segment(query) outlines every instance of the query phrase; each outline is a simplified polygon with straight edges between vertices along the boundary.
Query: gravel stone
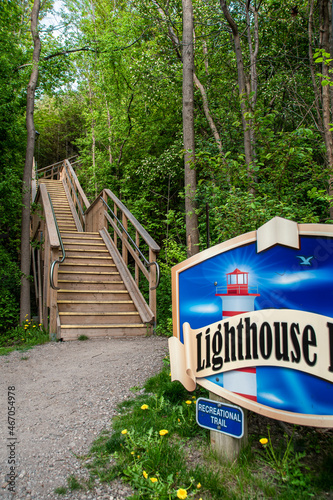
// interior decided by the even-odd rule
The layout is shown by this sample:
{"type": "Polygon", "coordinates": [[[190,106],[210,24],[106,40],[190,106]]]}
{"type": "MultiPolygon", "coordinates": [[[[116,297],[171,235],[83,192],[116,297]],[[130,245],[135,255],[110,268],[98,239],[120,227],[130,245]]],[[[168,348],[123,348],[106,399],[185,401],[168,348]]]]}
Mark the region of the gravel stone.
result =
{"type": "Polygon", "coordinates": [[[111,418],[117,414],[116,404],[132,397],[131,387],[140,386],[151,376],[161,370],[163,357],[167,354],[167,339],[160,337],[145,337],[141,338],[113,339],[50,343],[33,348],[23,355],[29,359],[22,360],[22,353],[16,351],[0,358],[0,498],[20,500],[74,500],[123,500],[134,493],[127,485],[118,480],[108,484],[100,483],[97,479],[92,490],[76,490],[57,496],[55,489],[67,485],[67,478],[73,475],[80,481],[88,480],[89,474],[78,457],[87,454],[92,443],[103,430],[110,429],[111,418]],[[15,421],[14,436],[10,435],[8,424],[8,390],[9,386],[15,386],[15,421]],[[15,495],[8,490],[8,483],[10,443],[15,443],[15,495]]]}

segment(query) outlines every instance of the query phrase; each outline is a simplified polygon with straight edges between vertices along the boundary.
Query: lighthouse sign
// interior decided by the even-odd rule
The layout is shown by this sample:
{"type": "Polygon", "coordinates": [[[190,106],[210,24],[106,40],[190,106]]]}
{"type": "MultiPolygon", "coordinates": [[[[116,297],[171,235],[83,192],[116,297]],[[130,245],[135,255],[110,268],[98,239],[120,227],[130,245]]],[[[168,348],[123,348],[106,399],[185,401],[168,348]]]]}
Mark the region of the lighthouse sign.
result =
{"type": "Polygon", "coordinates": [[[180,380],[188,390],[194,390],[197,383],[230,402],[272,418],[299,424],[333,428],[333,225],[299,224],[276,217],[257,230],[240,236],[204,251],[177,265],[172,269],[174,335],[169,341],[172,379],[180,380]]]}

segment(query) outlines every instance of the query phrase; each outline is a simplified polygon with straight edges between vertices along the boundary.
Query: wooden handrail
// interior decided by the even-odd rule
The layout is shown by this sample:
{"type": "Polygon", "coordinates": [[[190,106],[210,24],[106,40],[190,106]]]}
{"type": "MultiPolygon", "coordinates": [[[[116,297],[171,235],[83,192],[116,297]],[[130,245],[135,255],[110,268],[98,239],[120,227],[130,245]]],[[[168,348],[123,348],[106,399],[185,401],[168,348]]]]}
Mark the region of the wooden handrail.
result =
{"type": "Polygon", "coordinates": [[[157,255],[160,251],[160,247],[121,201],[108,189],[104,189],[85,212],[86,226],[86,231],[101,231],[110,228],[114,245],[117,249],[117,242],[121,242],[121,255],[125,265],[128,266],[128,255],[130,254],[134,261],[135,281],[139,291],[139,275],[142,271],[142,275],[149,281],[149,306],[154,315],[155,323],[157,310],[156,301],[156,289],[158,285],[159,275],[159,267],[157,263],[157,255]],[[140,241],[140,236],[148,247],[149,257],[146,258],[139,247],[140,241]],[[134,239],[129,234],[134,230],[135,234],[134,239]],[[128,228],[128,224],[131,224],[131,228],[128,228]],[[112,209],[108,204],[112,204],[112,209]]]}
{"type": "MultiPolygon", "coordinates": [[[[50,171],[45,177],[60,180],[64,186],[78,231],[100,232],[110,253],[122,269],[122,274],[137,305],[142,321],[149,323],[156,322],[156,289],[159,277],[159,267],[157,263],[157,255],[160,250],[159,246],[128,209],[110,189],[104,189],[91,205],[85,194],[70,161],[67,159],[36,171],[43,174],[50,171]],[[149,281],[149,305],[143,306],[144,300],[139,289],[139,276],[143,277],[149,281]],[[130,268],[133,273],[133,267],[127,268],[129,262],[134,264],[134,275],[131,279],[130,268]]],[[[42,207],[42,214],[36,212],[33,217],[32,238],[38,243],[43,242],[40,259],[43,264],[43,279],[37,282],[40,288],[38,292],[42,299],[42,310],[40,314],[46,324],[49,310],[49,327],[51,336],[57,333],[57,290],[51,288],[49,279],[52,262],[59,259],[60,241],[58,235],[46,186],[42,182],[38,187],[36,200],[42,207]]],[[[55,285],[57,281],[57,271],[55,267],[55,285]]]]}
{"type": "Polygon", "coordinates": [[[159,253],[160,249],[158,245],[154,240],[133,215],[127,208],[116,196],[110,189],[104,189],[97,197],[94,201],[85,212],[86,217],[89,213],[96,205],[99,201],[100,197],[103,197],[103,192],[115,203],[118,208],[122,213],[122,214],[126,216],[127,220],[131,222],[134,228],[148,245],[154,252],[159,253]]]}
{"type": "Polygon", "coordinates": [[[48,232],[50,244],[51,248],[60,248],[60,242],[58,236],[56,227],[52,211],[46,186],[44,184],[40,184],[39,188],[41,194],[42,204],[44,208],[45,225],[48,232]]]}
{"type": "MultiPolygon", "coordinates": [[[[38,296],[39,321],[43,323],[45,328],[49,328],[50,335],[55,336],[57,325],[56,321],[57,317],[57,292],[51,288],[50,279],[50,270],[52,262],[59,259],[60,242],[48,193],[45,184],[41,183],[38,187],[36,201],[40,206],[39,212],[37,212],[33,215],[32,236],[32,240],[36,242],[37,248],[40,247],[37,252],[37,266],[35,265],[34,275],[38,285],[37,297],[38,296]],[[36,274],[38,268],[38,281],[36,274]]],[[[57,271],[54,274],[54,280],[57,281],[57,271]]]]}
{"type": "Polygon", "coordinates": [[[87,209],[89,208],[90,204],[79,182],[75,172],[69,160],[65,160],[64,162],[67,166],[70,172],[73,181],[78,192],[82,199],[83,203],[87,209]]]}

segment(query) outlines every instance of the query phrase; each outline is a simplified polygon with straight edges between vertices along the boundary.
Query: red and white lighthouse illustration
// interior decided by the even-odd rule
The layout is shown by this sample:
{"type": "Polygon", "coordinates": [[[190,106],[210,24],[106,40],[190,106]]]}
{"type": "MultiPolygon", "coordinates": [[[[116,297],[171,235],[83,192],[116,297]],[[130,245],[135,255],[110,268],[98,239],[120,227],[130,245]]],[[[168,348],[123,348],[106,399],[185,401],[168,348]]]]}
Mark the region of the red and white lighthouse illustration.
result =
{"type": "MultiPolygon", "coordinates": [[[[242,272],[237,268],[232,272],[226,274],[227,280],[227,287],[216,287],[216,296],[220,296],[222,300],[222,319],[225,320],[233,316],[247,312],[254,311],[254,303],[256,298],[260,296],[258,289],[253,287],[249,288],[249,272],[242,272]]],[[[253,368],[244,368],[223,373],[223,386],[225,389],[252,400],[256,402],[257,398],[256,367],[253,368]]]]}

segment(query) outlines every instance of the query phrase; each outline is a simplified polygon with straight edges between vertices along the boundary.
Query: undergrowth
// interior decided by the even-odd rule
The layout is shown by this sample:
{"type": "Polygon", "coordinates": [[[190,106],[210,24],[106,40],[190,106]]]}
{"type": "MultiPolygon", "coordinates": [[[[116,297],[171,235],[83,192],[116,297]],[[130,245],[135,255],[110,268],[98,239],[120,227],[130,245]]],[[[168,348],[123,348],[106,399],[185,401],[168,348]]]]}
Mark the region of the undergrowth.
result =
{"type": "Polygon", "coordinates": [[[328,498],[333,492],[333,458],[332,431],[287,425],[250,413],[248,418],[249,430],[249,444],[233,463],[217,457],[212,451],[209,442],[209,432],[196,424],[195,408],[197,396],[208,397],[207,392],[200,387],[190,395],[179,382],[171,382],[168,360],[165,358],[165,366],[161,372],[147,381],[141,391],[137,386],[132,390],[138,394],[132,399],[119,404],[119,414],[112,419],[112,430],[103,432],[93,445],[89,454],[82,458],[84,465],[90,470],[91,480],[98,477],[101,482],[110,482],[119,477],[133,488],[132,500],[147,499],[169,500],[190,498],[196,500],[231,500],[265,498],[291,499],[328,498]]]}
{"type": "Polygon", "coordinates": [[[26,319],[24,323],[8,331],[0,336],[0,355],[5,355],[15,350],[25,351],[36,345],[43,344],[49,341],[49,335],[41,323],[40,325],[32,320],[26,319]]]}

